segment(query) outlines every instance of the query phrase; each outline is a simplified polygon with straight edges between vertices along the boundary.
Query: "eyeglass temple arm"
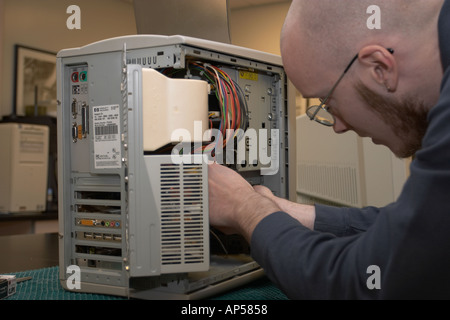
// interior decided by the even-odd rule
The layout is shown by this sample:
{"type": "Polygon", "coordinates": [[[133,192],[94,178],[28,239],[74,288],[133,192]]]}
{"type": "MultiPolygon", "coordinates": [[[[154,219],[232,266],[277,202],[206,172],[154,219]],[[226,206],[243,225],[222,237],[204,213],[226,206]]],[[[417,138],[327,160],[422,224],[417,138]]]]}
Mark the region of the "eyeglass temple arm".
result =
{"type": "MultiPolygon", "coordinates": [[[[311,120],[315,118],[315,117],[319,111],[327,101],[331,95],[334,91],[337,86],[348,71],[354,62],[358,59],[359,55],[359,53],[357,53],[350,62],[343,72],[340,77],[334,85],[325,99],[321,101],[321,103],[315,112],[311,117],[311,120]]],[[[394,53],[394,50],[391,48],[386,48],[387,51],[392,54],[394,53]]]]}
{"type": "Polygon", "coordinates": [[[358,57],[358,54],[356,54],[339,78],[336,82],[332,88],[329,92],[327,96],[322,100],[319,106],[311,117],[310,119],[312,120],[315,119],[316,116],[320,110],[327,101],[331,95],[334,91],[337,86],[345,75],[351,66],[358,57]]]}
{"type": "MultiPolygon", "coordinates": [[[[346,74],[352,65],[356,60],[359,56],[359,54],[358,52],[350,62],[344,71],[342,77],[341,75],[341,79],[345,73],[346,74]]],[[[391,48],[386,48],[386,49],[389,53],[394,54],[394,50],[391,48]]]]}
{"type": "MultiPolygon", "coordinates": [[[[348,71],[354,62],[358,59],[359,55],[359,53],[357,53],[350,62],[338,80],[330,91],[330,92],[324,101],[325,101],[329,98],[332,93],[344,76],[348,71]]],[[[387,51],[392,54],[394,53],[394,50],[391,48],[386,48],[387,51]]]]}

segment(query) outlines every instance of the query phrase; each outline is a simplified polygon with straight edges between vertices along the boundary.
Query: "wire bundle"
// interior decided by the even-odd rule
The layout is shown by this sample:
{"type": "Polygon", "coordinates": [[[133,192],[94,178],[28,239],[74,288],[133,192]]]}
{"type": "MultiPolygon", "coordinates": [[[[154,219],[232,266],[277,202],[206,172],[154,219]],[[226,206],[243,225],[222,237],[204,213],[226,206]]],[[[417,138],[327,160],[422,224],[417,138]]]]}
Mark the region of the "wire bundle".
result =
{"type": "MultiPolygon", "coordinates": [[[[241,88],[228,74],[218,67],[206,63],[196,62],[189,62],[189,68],[200,70],[200,76],[205,79],[213,86],[213,90],[219,102],[220,110],[220,121],[219,132],[221,136],[216,136],[214,145],[203,146],[203,152],[209,152],[215,149],[217,151],[218,143],[222,141],[221,147],[222,149],[242,131],[237,129],[247,130],[248,108],[244,93],[241,88]]],[[[210,119],[215,116],[212,112],[210,119]]]]}

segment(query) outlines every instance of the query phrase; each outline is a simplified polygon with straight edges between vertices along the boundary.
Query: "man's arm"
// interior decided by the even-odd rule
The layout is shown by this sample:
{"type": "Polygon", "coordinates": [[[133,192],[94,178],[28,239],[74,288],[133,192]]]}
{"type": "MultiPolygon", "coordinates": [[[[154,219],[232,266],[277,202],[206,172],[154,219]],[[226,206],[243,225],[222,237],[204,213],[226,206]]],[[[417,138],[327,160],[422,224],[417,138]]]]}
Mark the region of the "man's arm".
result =
{"type": "Polygon", "coordinates": [[[316,216],[315,211],[315,206],[301,204],[297,203],[281,198],[274,196],[272,192],[267,188],[263,186],[258,185],[254,186],[254,190],[260,194],[270,199],[276,203],[282,211],[287,213],[297,220],[303,225],[312,230],[314,229],[315,220],[316,216]]]}
{"type": "Polygon", "coordinates": [[[274,196],[270,190],[263,186],[254,186],[254,190],[275,202],[279,206],[281,210],[288,214],[309,229],[324,232],[331,233],[337,236],[345,236],[355,234],[368,229],[373,223],[378,215],[380,208],[368,207],[363,209],[351,208],[340,208],[321,205],[306,205],[297,203],[281,198],[274,196]]]}
{"type": "Polygon", "coordinates": [[[211,164],[209,168],[209,188],[210,224],[227,233],[238,233],[243,235],[249,243],[253,232],[260,221],[267,216],[275,212],[282,211],[287,213],[306,227],[312,230],[331,233],[337,236],[346,236],[365,231],[375,220],[379,212],[378,208],[371,207],[360,209],[327,207],[318,205],[314,206],[301,204],[274,196],[268,188],[261,186],[252,186],[234,171],[218,164],[211,164]]]}

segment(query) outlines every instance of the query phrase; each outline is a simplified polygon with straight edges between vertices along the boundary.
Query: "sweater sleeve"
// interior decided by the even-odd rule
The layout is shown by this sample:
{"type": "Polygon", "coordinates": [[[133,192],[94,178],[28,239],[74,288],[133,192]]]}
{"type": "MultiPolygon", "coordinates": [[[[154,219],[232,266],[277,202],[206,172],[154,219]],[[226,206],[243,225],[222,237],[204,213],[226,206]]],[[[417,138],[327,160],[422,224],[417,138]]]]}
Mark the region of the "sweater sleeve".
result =
{"type": "Polygon", "coordinates": [[[331,233],[339,237],[351,235],[367,230],[373,223],[378,215],[380,209],[375,207],[367,207],[363,209],[353,208],[342,208],[320,205],[315,205],[316,215],[314,229],[318,231],[331,233]]]}
{"type": "MultiPolygon", "coordinates": [[[[375,239],[366,232],[352,236],[338,237],[330,233],[312,231],[284,212],[276,212],[262,220],[255,229],[251,240],[252,256],[264,269],[268,277],[291,299],[374,299],[379,292],[369,289],[366,284],[368,266],[382,263],[376,257],[383,257],[383,253],[373,251],[369,256],[367,249],[375,239]],[[365,244],[358,245],[359,238],[362,234],[366,237],[365,244]]],[[[389,237],[380,237],[386,241],[389,237]]],[[[383,248],[382,242],[378,247],[383,248]]]]}

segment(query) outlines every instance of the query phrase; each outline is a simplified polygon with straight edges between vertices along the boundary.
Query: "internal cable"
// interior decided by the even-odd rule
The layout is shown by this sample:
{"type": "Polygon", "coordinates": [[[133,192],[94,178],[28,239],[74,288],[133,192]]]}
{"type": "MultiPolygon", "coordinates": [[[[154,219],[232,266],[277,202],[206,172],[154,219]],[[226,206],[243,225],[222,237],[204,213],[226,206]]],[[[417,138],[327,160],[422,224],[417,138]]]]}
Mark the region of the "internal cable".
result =
{"type": "MultiPolygon", "coordinates": [[[[238,129],[246,130],[248,126],[248,105],[242,88],[223,70],[217,67],[207,63],[197,62],[190,62],[188,67],[200,71],[200,76],[212,86],[220,107],[220,118],[219,131],[222,138],[215,136],[215,144],[201,147],[204,152],[209,152],[219,147],[223,150],[229,142],[234,140],[240,131],[238,129]],[[222,141],[221,146],[217,145],[222,141]]],[[[214,114],[210,114],[210,118],[214,116],[214,114]]]]}

